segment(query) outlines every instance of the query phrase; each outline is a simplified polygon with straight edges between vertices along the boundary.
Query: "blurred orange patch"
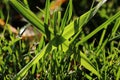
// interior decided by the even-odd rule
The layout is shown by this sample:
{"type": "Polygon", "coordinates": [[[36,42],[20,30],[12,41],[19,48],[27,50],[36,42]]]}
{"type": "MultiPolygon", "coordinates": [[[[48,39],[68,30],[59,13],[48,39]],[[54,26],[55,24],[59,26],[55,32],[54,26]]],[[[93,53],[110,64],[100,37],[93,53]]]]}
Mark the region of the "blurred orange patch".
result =
{"type": "MultiPolygon", "coordinates": [[[[13,33],[18,34],[18,31],[15,29],[17,28],[15,28],[9,24],[7,24],[10,28],[10,29],[13,33]]],[[[3,19],[0,19],[0,27],[3,28],[4,28],[5,24],[6,24],[3,19]]]]}
{"type": "Polygon", "coordinates": [[[4,20],[2,19],[0,19],[0,25],[3,29],[3,27],[5,24],[4,20]]]}
{"type": "Polygon", "coordinates": [[[51,4],[50,9],[52,11],[53,11],[59,7],[68,0],[56,0],[52,3],[54,4],[51,4]]]}

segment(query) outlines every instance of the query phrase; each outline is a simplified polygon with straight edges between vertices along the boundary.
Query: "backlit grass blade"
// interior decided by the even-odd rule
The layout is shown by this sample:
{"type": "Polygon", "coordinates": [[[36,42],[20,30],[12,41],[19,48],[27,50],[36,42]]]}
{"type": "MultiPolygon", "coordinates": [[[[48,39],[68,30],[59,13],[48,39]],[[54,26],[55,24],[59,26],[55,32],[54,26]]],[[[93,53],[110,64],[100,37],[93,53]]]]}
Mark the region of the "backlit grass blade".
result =
{"type": "Polygon", "coordinates": [[[83,14],[83,15],[76,19],[68,25],[66,26],[63,32],[62,36],[66,39],[68,39],[76,33],[77,33],[74,37],[70,42],[67,41],[63,43],[64,48],[65,46],[64,50],[65,52],[68,48],[66,47],[69,46],[70,43],[72,43],[73,40],[74,41],[74,40],[77,36],[77,34],[78,36],[81,31],[83,26],[94,16],[97,11],[103,4],[104,3],[107,1],[102,1],[99,3],[98,4],[95,8],[92,9],[92,8],[87,12],[83,14]]]}
{"type": "Polygon", "coordinates": [[[31,67],[31,66],[35,64],[42,58],[45,53],[47,53],[46,50],[47,52],[47,48],[49,44],[45,46],[42,51],[35,56],[25,67],[20,70],[20,72],[19,72],[14,76],[13,80],[19,80],[23,78],[23,77],[26,73],[31,67]]]}
{"type": "Polygon", "coordinates": [[[102,0],[102,1],[98,3],[98,4],[95,8],[91,9],[87,12],[75,20],[65,27],[62,35],[65,39],[68,39],[81,29],[83,26],[84,25],[95,15],[98,10],[106,1],[107,0],[102,0]],[[79,26],[76,27],[75,24],[76,26],[76,22],[79,23],[79,26]]]}
{"type": "Polygon", "coordinates": [[[61,23],[61,31],[63,32],[65,26],[70,20],[72,16],[72,10],[73,12],[72,7],[72,0],[69,0],[69,3],[66,10],[61,23]]]}
{"type": "Polygon", "coordinates": [[[80,61],[82,66],[83,66],[90,71],[95,74],[100,78],[101,76],[94,66],[93,65],[86,56],[86,55],[81,52],[80,53],[81,58],[80,61]]]}
{"type": "Polygon", "coordinates": [[[49,53],[50,51],[54,49],[60,44],[65,41],[64,40],[62,37],[57,36],[51,40],[41,51],[41,52],[38,53],[26,66],[19,71],[21,72],[19,72],[15,75],[13,79],[16,80],[23,78],[23,77],[26,73],[26,71],[27,73],[29,69],[35,64],[43,57],[45,53],[49,53]],[[56,47],[51,47],[54,46],[56,47]]]}
{"type": "Polygon", "coordinates": [[[25,7],[20,3],[16,0],[9,0],[9,2],[13,7],[14,8],[26,19],[37,28],[44,34],[45,34],[45,31],[43,22],[33,13],[32,14],[32,10],[31,12],[28,8],[25,7]]]}
{"type": "Polygon", "coordinates": [[[91,38],[91,37],[101,30],[107,26],[113,21],[119,17],[120,17],[120,11],[115,14],[115,15],[108,19],[108,20],[98,27],[93,31],[81,40],[81,41],[77,43],[77,46],[91,38]]]}
{"type": "Polygon", "coordinates": [[[81,16],[80,17],[80,18],[75,19],[75,20],[65,27],[62,35],[65,39],[68,39],[78,31],[85,23],[86,22],[84,22],[89,14],[91,14],[92,11],[94,11],[94,9],[92,9],[91,13],[90,11],[89,11],[84,14],[81,16]],[[79,28],[78,26],[74,26],[78,23],[79,23],[79,28]]]}

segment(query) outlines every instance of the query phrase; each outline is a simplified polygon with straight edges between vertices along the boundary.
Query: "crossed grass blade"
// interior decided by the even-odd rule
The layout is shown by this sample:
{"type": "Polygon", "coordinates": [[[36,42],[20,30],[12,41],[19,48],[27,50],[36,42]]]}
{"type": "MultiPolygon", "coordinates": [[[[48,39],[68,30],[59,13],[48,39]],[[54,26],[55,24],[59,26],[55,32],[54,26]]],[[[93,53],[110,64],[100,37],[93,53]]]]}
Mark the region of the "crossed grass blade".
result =
{"type": "Polygon", "coordinates": [[[81,16],[75,20],[73,21],[65,27],[62,35],[65,39],[68,39],[72,36],[84,26],[92,17],[96,14],[99,9],[107,0],[102,0],[102,2],[101,0],[95,8],[91,9],[87,12],[85,13],[81,16]],[[75,25],[75,21],[78,21],[79,25],[80,26],[76,29],[74,25],[75,25]]]}
{"type": "Polygon", "coordinates": [[[120,11],[115,14],[115,15],[108,19],[108,20],[98,27],[93,31],[85,37],[78,43],[77,42],[77,46],[81,44],[89,39],[98,32],[104,28],[106,28],[106,26],[107,26],[112,22],[119,17],[120,17],[120,11]]]}
{"type": "MultiPolygon", "coordinates": [[[[31,19],[35,19],[32,23],[32,20],[28,17],[30,17],[34,14],[30,12],[32,11],[30,11],[24,7],[18,2],[15,0],[11,0],[10,2],[14,7],[18,9],[19,12],[33,24],[44,33],[45,33],[44,26],[43,27],[43,22],[38,20],[39,19],[34,16],[31,18],[31,19]],[[29,14],[28,16],[24,14],[26,14],[26,10],[29,14]],[[24,11],[25,9],[25,13],[24,11]],[[37,20],[37,24],[36,22],[37,20]],[[19,5],[16,5],[17,4],[19,5]]],[[[18,79],[24,76],[25,74],[33,64],[37,63],[44,55],[48,48],[47,48],[49,44],[51,47],[53,44],[54,43],[50,44],[48,42],[48,45],[45,45],[47,46],[30,61],[32,62],[30,62],[17,74],[14,78],[14,79],[18,79]]],[[[83,26],[84,25],[94,16],[98,9],[98,7],[96,8],[94,8],[89,11],[83,15],[78,19],[75,20],[79,20],[80,25],[78,30],[82,28],[83,26]],[[87,21],[86,19],[87,17],[87,21]]],[[[74,28],[74,21],[72,22],[67,26],[65,28],[62,35],[67,41],[72,35],[74,35],[76,32],[74,28]]],[[[93,68],[94,69],[93,72],[97,74],[96,75],[100,76],[95,72],[95,69],[93,68]]],[[[62,42],[58,44],[57,45],[61,44],[65,41],[62,42]]],[[[88,63],[90,66],[89,62],[85,62],[88,63]]],[[[55,41],[52,42],[57,43],[55,41]]]]}

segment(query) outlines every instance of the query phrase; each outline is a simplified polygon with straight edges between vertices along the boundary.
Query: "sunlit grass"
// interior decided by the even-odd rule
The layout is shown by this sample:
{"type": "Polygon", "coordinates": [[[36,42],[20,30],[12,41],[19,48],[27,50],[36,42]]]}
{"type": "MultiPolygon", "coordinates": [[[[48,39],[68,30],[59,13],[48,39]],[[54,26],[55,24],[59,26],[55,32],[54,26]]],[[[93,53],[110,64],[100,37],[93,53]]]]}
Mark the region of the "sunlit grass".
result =
{"type": "Polygon", "coordinates": [[[84,14],[77,18],[73,19],[73,9],[72,0],[69,0],[65,13],[63,17],[61,17],[61,13],[62,12],[58,11],[53,12],[52,17],[49,10],[50,4],[50,0],[47,0],[46,3],[44,11],[44,21],[40,20],[29,8],[29,6],[27,2],[27,0],[24,0],[24,3],[21,2],[17,0],[10,0],[8,3],[16,9],[23,17],[29,21],[28,23],[30,23],[41,32],[42,36],[36,47],[34,45],[33,44],[28,44],[33,42],[32,41],[28,41],[20,40],[22,39],[14,36],[10,31],[4,30],[3,35],[0,40],[0,78],[3,79],[15,79],[13,80],[20,79],[52,79],[50,80],[56,79],[56,80],[60,79],[64,80],[65,79],[72,79],[70,80],[77,79],[92,79],[105,80],[114,79],[119,80],[120,78],[120,57],[119,59],[120,51],[120,43],[119,39],[120,37],[118,31],[120,23],[119,21],[120,13],[120,12],[118,12],[109,18],[99,26],[92,31],[88,34],[86,35],[83,31],[84,26],[93,18],[98,11],[100,7],[104,4],[106,0],[101,1],[94,7],[92,6],[89,11],[85,12],[84,14]],[[91,41],[93,42],[88,43],[87,41],[90,39],[100,31],[102,31],[101,35],[99,35],[100,39],[96,45],[96,40],[91,41]],[[113,26],[110,32],[107,32],[107,28],[108,29],[110,24],[114,24],[111,26],[113,26]],[[4,34],[8,33],[10,37],[9,39],[6,38],[4,34]],[[34,51],[32,53],[30,46],[31,46],[35,47],[34,51]],[[26,3],[27,7],[23,5],[26,3]],[[105,34],[109,34],[107,36],[107,38],[105,34]],[[45,41],[48,40],[48,42],[45,41]]]}

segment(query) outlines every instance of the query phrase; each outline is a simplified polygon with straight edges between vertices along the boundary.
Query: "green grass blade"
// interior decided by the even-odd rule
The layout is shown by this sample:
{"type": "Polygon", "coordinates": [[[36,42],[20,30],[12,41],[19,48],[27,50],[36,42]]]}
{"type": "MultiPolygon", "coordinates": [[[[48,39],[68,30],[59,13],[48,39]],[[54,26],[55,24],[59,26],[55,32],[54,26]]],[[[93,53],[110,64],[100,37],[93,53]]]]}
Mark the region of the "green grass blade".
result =
{"type": "Polygon", "coordinates": [[[120,23],[120,19],[119,17],[116,21],[116,22],[112,30],[112,36],[115,36],[115,34],[119,27],[120,23]]]}
{"type": "MultiPolygon", "coordinates": [[[[68,39],[76,33],[85,23],[86,22],[84,22],[87,17],[88,14],[89,16],[90,12],[89,10],[88,12],[84,14],[81,16],[79,17],[81,18],[78,18],[65,27],[62,35],[65,39],[68,39]],[[81,25],[79,27],[77,26],[78,27],[74,26],[78,23],[81,25]]],[[[93,9],[92,10],[93,12],[93,9]]]]}
{"type": "Polygon", "coordinates": [[[97,57],[103,48],[104,49],[107,43],[108,43],[109,37],[108,35],[108,38],[104,40],[104,41],[101,46],[97,49],[95,53],[97,54],[97,57]]]}
{"type": "Polygon", "coordinates": [[[115,35],[119,27],[120,23],[120,18],[118,18],[115,23],[114,28],[113,26],[111,37],[112,37],[114,38],[110,39],[110,41],[116,39],[117,39],[115,35]]]}
{"type": "Polygon", "coordinates": [[[19,73],[18,73],[14,76],[13,80],[17,80],[23,78],[23,77],[30,68],[30,67],[38,62],[43,56],[46,52],[47,50],[47,48],[49,44],[45,46],[42,51],[35,56],[25,67],[21,69],[19,73]]]}
{"type": "Polygon", "coordinates": [[[45,34],[45,31],[43,22],[31,11],[25,7],[20,3],[16,0],[9,0],[9,2],[13,7],[14,8],[26,19],[37,28],[44,34],[45,34]]]}
{"type": "Polygon", "coordinates": [[[72,16],[72,0],[69,0],[69,3],[66,10],[61,23],[61,30],[63,33],[64,28],[67,22],[68,23],[69,22],[72,16]]]}
{"type": "Polygon", "coordinates": [[[83,66],[90,71],[95,74],[100,78],[101,76],[94,66],[93,65],[86,56],[86,55],[81,52],[80,51],[81,60],[80,61],[82,66],[83,66]]]}
{"type": "Polygon", "coordinates": [[[48,28],[48,22],[50,18],[50,0],[47,0],[45,6],[45,15],[44,20],[45,18],[44,22],[45,32],[48,39],[50,40],[50,32],[48,28]]]}
{"type": "Polygon", "coordinates": [[[50,0],[47,0],[45,6],[45,18],[44,23],[48,25],[49,17],[50,19],[50,0]]]}
{"type": "Polygon", "coordinates": [[[77,42],[77,46],[91,38],[91,37],[101,30],[107,26],[113,21],[119,17],[120,17],[120,11],[118,12],[113,16],[110,18],[105,22],[93,31],[85,37],[78,43],[77,42]]]}
{"type": "Polygon", "coordinates": [[[102,44],[105,36],[106,30],[106,28],[104,28],[104,29],[101,36],[98,46],[98,49],[102,44]]]}
{"type": "Polygon", "coordinates": [[[120,39],[120,34],[116,35],[118,36],[115,36],[111,39],[108,40],[111,41],[115,40],[120,39]]]}
{"type": "Polygon", "coordinates": [[[109,40],[111,42],[111,51],[114,46],[114,41],[112,40],[119,39],[120,38],[120,36],[116,37],[115,35],[116,35],[116,33],[118,29],[120,24],[120,18],[117,19],[114,25],[114,27],[112,28],[111,37],[109,40]],[[112,41],[112,42],[111,41],[112,41]]]}
{"type": "Polygon", "coordinates": [[[119,80],[120,78],[120,67],[119,70],[118,69],[116,80],[119,80]]]}
{"type": "Polygon", "coordinates": [[[29,72],[28,71],[31,67],[32,66],[38,62],[44,55],[44,54],[48,53],[55,48],[59,46],[58,45],[64,42],[64,39],[62,37],[58,36],[57,36],[51,40],[41,51],[41,52],[38,53],[26,66],[19,71],[20,72],[16,74],[13,79],[16,80],[16,79],[20,79],[27,73],[25,72],[29,72]],[[55,47],[52,47],[53,46],[55,47]]]}
{"type": "Polygon", "coordinates": [[[59,30],[58,32],[60,35],[60,28],[61,18],[61,13],[62,12],[58,11],[58,27],[57,25],[58,29],[56,30],[59,30]]]}
{"type": "Polygon", "coordinates": [[[56,36],[58,32],[58,28],[56,28],[60,26],[57,26],[58,13],[56,12],[54,12],[53,17],[54,17],[53,22],[54,34],[54,36],[56,36]]]}
{"type": "Polygon", "coordinates": [[[23,0],[24,3],[29,10],[29,5],[27,0],[23,0]]]}
{"type": "Polygon", "coordinates": [[[94,8],[92,10],[92,8],[87,12],[83,14],[83,15],[76,19],[68,25],[66,26],[64,30],[62,35],[67,41],[64,42],[62,46],[64,47],[64,51],[66,51],[67,50],[70,43],[72,43],[73,40],[74,42],[74,39],[78,36],[82,29],[83,25],[84,25],[94,16],[97,11],[102,5],[103,3],[104,3],[106,2],[102,2],[98,3],[98,5],[94,8]],[[72,40],[72,41],[68,41],[68,39],[74,35],[76,33],[77,33],[72,40]],[[102,3],[102,4],[101,4],[101,3],[102,3]]]}
{"type": "Polygon", "coordinates": [[[68,39],[81,29],[83,26],[84,25],[95,15],[98,10],[106,1],[106,0],[99,2],[97,6],[95,8],[91,9],[87,12],[75,20],[65,27],[65,28],[62,35],[65,39],[68,39]],[[75,28],[76,22],[80,23],[79,24],[79,28],[78,26],[76,27],[75,28]]]}

